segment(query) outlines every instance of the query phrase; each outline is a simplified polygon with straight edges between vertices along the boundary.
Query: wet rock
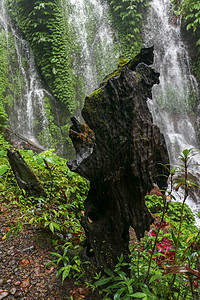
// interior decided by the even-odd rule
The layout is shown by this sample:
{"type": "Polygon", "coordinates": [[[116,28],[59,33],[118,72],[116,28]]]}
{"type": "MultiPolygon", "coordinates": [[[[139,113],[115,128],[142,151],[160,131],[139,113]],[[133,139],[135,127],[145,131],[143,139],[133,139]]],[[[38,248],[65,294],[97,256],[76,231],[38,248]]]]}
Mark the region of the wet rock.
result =
{"type": "Polygon", "coordinates": [[[17,289],[14,287],[10,290],[10,294],[14,295],[16,293],[17,289]]]}
{"type": "Polygon", "coordinates": [[[9,279],[8,278],[7,283],[11,283],[12,281],[13,280],[9,279]]]}
{"type": "MultiPolygon", "coordinates": [[[[16,290],[15,296],[16,298],[21,297],[22,293],[19,289],[17,292],[16,290]]],[[[36,297],[36,299],[37,299],[37,298],[36,297]]]]}
{"type": "Polygon", "coordinates": [[[0,300],[3,299],[9,295],[9,292],[7,291],[3,291],[5,292],[0,293],[0,300]]]}
{"type": "Polygon", "coordinates": [[[2,287],[5,281],[3,278],[0,278],[0,287],[2,287]]]}

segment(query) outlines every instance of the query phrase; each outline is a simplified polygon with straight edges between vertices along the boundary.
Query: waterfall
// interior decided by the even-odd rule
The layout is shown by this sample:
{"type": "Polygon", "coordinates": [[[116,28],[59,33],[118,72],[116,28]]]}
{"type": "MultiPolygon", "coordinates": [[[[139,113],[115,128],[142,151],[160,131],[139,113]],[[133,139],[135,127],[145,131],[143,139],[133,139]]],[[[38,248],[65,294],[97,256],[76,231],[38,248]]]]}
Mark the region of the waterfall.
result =
{"type": "Polygon", "coordinates": [[[86,94],[90,94],[95,89],[105,76],[113,70],[117,65],[119,57],[119,44],[114,40],[113,31],[110,24],[108,16],[108,5],[99,0],[62,0],[63,8],[68,17],[68,24],[72,40],[73,48],[73,63],[74,73],[77,75],[82,75],[84,82],[84,87],[86,94]]]}
{"type": "Polygon", "coordinates": [[[13,132],[21,134],[32,141],[38,143],[38,133],[45,129],[46,134],[46,140],[50,141],[51,139],[48,129],[48,121],[46,116],[44,99],[45,95],[50,94],[44,90],[41,83],[37,72],[33,54],[27,41],[23,39],[17,31],[12,25],[6,13],[4,5],[4,0],[0,0],[0,23],[1,37],[6,36],[8,63],[8,70],[9,84],[7,98],[9,95],[12,99],[12,104],[9,105],[9,124],[13,132]]]}
{"type": "MultiPolygon", "coordinates": [[[[181,19],[174,16],[172,12],[172,5],[170,0],[152,0],[146,24],[144,26],[144,46],[154,45],[155,61],[154,66],[160,73],[160,84],[153,88],[153,100],[149,100],[149,107],[153,115],[154,122],[159,126],[166,139],[171,165],[177,165],[180,152],[186,149],[194,148],[198,150],[195,126],[196,118],[194,111],[195,105],[199,97],[198,86],[196,79],[191,73],[190,66],[190,62],[186,46],[182,40],[180,31],[181,19]]],[[[200,173],[200,167],[194,166],[190,172],[198,178],[200,173]]],[[[191,198],[188,203],[195,212],[199,210],[199,205],[196,205],[191,198]]],[[[200,163],[200,156],[198,153],[193,160],[194,165],[200,163]]]]}

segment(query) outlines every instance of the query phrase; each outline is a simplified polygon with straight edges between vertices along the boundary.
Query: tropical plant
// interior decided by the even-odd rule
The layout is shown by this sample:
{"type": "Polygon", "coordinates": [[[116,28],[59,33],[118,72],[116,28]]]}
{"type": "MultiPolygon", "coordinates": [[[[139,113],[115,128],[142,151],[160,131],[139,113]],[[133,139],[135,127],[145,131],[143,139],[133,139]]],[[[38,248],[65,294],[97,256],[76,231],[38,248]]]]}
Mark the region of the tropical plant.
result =
{"type": "Polygon", "coordinates": [[[142,34],[141,36],[142,28],[143,16],[148,6],[149,1],[141,0],[136,0],[132,1],[128,0],[107,0],[112,9],[111,11],[113,20],[115,25],[118,32],[119,40],[122,47],[122,54],[129,58],[133,57],[140,49],[142,45],[142,34]]]}

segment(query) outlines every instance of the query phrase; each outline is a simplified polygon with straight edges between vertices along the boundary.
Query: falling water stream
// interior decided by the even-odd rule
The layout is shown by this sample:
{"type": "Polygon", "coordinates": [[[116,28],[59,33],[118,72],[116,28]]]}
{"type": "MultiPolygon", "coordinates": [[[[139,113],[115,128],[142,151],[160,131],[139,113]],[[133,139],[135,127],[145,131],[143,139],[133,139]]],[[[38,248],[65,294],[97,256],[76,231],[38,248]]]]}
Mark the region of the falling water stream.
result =
{"type": "Polygon", "coordinates": [[[115,34],[110,24],[108,16],[108,6],[105,1],[103,2],[99,0],[63,0],[63,9],[67,9],[68,17],[69,29],[73,38],[74,45],[73,60],[74,70],[76,74],[82,74],[83,78],[84,78],[86,94],[90,94],[95,89],[105,76],[111,72],[117,66],[119,55],[119,46],[117,42],[114,38],[115,34]]]}
{"type": "MultiPolygon", "coordinates": [[[[180,153],[182,150],[193,148],[198,150],[197,140],[195,128],[196,117],[193,109],[196,101],[199,97],[198,86],[196,79],[191,73],[190,64],[187,48],[181,37],[180,25],[181,19],[175,17],[172,13],[172,6],[170,0],[152,0],[150,10],[146,24],[144,26],[144,46],[154,45],[155,60],[154,65],[155,69],[160,72],[160,84],[153,88],[153,100],[149,100],[149,106],[152,113],[154,121],[160,128],[165,137],[170,157],[170,162],[172,166],[177,164],[180,153]]],[[[200,205],[189,198],[188,203],[195,213],[200,210],[200,205]]],[[[199,178],[200,169],[197,165],[188,171],[199,178]]],[[[200,156],[197,152],[193,160],[194,165],[200,163],[200,156]]],[[[184,196],[180,191],[180,197],[184,196]]]]}
{"type": "MultiPolygon", "coordinates": [[[[108,16],[108,6],[100,0],[62,0],[62,2],[64,20],[67,24],[70,36],[70,46],[72,49],[73,71],[74,79],[77,83],[77,102],[82,103],[86,95],[90,94],[93,90],[97,88],[102,79],[117,66],[119,55],[119,45],[115,38],[115,33],[113,33],[108,16]]],[[[6,35],[7,43],[7,52],[9,63],[9,81],[14,88],[11,93],[14,99],[12,109],[9,110],[9,123],[13,132],[18,132],[34,142],[38,142],[38,135],[41,130],[47,134],[45,141],[51,142],[51,137],[48,130],[48,120],[46,116],[44,98],[49,93],[43,88],[38,74],[36,68],[33,54],[27,41],[23,39],[19,32],[15,29],[7,16],[4,6],[5,0],[0,0],[0,30],[6,35]],[[13,38],[14,50],[14,54],[10,50],[10,46],[9,42],[13,38]],[[15,56],[15,60],[13,63],[13,56],[15,56]]]]}
{"type": "Polygon", "coordinates": [[[44,130],[45,128],[47,136],[46,139],[50,139],[50,135],[48,133],[48,121],[46,115],[44,104],[44,97],[48,92],[43,89],[37,72],[33,54],[27,41],[22,38],[18,32],[14,29],[7,16],[4,5],[4,0],[0,0],[0,25],[1,35],[6,34],[7,44],[7,51],[9,66],[8,74],[10,83],[14,88],[12,92],[13,98],[13,105],[9,115],[9,123],[13,132],[19,132],[31,141],[38,143],[37,135],[38,133],[35,129],[36,123],[39,123],[39,127],[44,130]],[[12,39],[14,46],[14,53],[10,45],[12,39]]]}

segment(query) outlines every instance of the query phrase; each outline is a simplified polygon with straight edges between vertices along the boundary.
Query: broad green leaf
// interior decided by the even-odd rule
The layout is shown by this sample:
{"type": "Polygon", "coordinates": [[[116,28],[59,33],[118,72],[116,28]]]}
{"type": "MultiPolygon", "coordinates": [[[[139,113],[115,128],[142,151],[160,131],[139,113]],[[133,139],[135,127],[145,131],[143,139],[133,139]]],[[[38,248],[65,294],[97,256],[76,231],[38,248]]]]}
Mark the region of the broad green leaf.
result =
{"type": "Polygon", "coordinates": [[[46,157],[46,161],[49,163],[54,164],[56,164],[56,159],[53,157],[46,157]]]}
{"type": "Polygon", "coordinates": [[[49,227],[53,234],[54,232],[54,223],[51,222],[49,226],[49,227]]]}
{"type": "Polygon", "coordinates": [[[114,294],[114,300],[119,300],[121,295],[126,289],[126,287],[124,287],[120,289],[114,294]]]}
{"type": "Polygon", "coordinates": [[[44,160],[45,156],[46,155],[39,155],[36,157],[37,161],[37,162],[40,166],[40,164],[44,164],[43,158],[44,160]]]}
{"type": "Polygon", "coordinates": [[[69,265],[64,271],[62,275],[62,285],[65,279],[69,274],[70,272],[71,266],[69,265]]]}
{"type": "Polygon", "coordinates": [[[110,277],[102,277],[101,279],[96,282],[95,281],[95,286],[98,287],[106,284],[111,281],[112,278],[110,277]]]}
{"type": "Polygon", "coordinates": [[[60,231],[60,225],[54,222],[50,223],[59,231],[60,231]]]}
{"type": "Polygon", "coordinates": [[[0,176],[4,174],[4,172],[5,174],[8,169],[8,166],[6,165],[0,165],[0,176]]]}
{"type": "Polygon", "coordinates": [[[0,152],[0,156],[3,157],[6,155],[6,151],[2,150],[0,152]]]}
{"type": "Polygon", "coordinates": [[[112,276],[113,276],[113,273],[111,269],[107,268],[105,268],[104,271],[107,275],[112,276]]]}
{"type": "Polygon", "coordinates": [[[185,158],[188,154],[189,154],[190,150],[186,149],[184,150],[182,151],[184,152],[182,152],[185,158]]]}
{"type": "Polygon", "coordinates": [[[145,295],[147,294],[140,292],[136,292],[138,293],[134,293],[132,296],[132,297],[137,298],[141,298],[141,299],[147,296],[145,295]]]}

